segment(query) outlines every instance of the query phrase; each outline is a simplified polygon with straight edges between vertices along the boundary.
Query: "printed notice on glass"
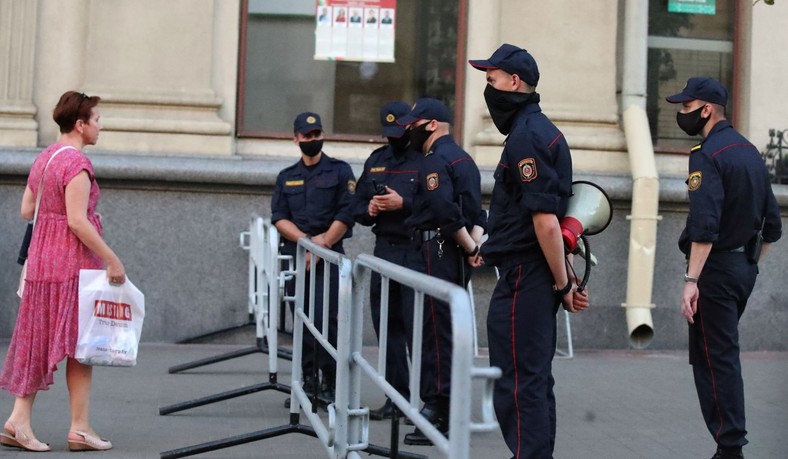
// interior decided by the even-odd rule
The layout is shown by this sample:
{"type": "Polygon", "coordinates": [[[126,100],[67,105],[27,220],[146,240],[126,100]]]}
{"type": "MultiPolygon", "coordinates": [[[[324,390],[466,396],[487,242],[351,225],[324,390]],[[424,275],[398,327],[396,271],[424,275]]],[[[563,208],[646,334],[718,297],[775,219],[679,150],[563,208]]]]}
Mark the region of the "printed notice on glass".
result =
{"type": "Polygon", "coordinates": [[[315,60],[333,60],[375,62],[394,62],[396,14],[396,0],[367,0],[363,1],[341,0],[316,0],[315,60]]]}
{"type": "Polygon", "coordinates": [[[716,14],[716,0],[669,0],[668,5],[668,12],[675,13],[697,14],[714,15],[716,14]]]}

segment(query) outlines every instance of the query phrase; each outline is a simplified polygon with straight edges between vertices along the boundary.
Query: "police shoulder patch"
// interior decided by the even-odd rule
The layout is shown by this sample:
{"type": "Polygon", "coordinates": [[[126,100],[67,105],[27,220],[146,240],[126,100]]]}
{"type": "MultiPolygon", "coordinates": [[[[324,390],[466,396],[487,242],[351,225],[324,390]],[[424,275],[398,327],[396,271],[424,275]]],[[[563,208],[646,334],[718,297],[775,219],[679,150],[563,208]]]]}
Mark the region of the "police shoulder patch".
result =
{"type": "Polygon", "coordinates": [[[355,194],[356,186],[356,181],[354,180],[348,180],[347,183],[347,187],[348,193],[352,195],[355,194]]]}
{"type": "Polygon", "coordinates": [[[435,173],[428,174],[426,177],[426,186],[428,191],[432,191],[438,188],[439,184],[439,176],[437,172],[433,172],[435,173]]]}
{"type": "Polygon", "coordinates": [[[536,162],[534,158],[525,158],[518,163],[518,168],[520,176],[521,181],[525,182],[529,182],[534,180],[538,177],[536,162]]]}
{"type": "Polygon", "coordinates": [[[687,182],[689,191],[695,191],[699,189],[701,185],[702,179],[702,171],[696,171],[689,174],[687,182]]]}
{"type": "Polygon", "coordinates": [[[697,144],[690,149],[690,153],[693,153],[701,149],[702,145],[701,144],[697,144]]]}

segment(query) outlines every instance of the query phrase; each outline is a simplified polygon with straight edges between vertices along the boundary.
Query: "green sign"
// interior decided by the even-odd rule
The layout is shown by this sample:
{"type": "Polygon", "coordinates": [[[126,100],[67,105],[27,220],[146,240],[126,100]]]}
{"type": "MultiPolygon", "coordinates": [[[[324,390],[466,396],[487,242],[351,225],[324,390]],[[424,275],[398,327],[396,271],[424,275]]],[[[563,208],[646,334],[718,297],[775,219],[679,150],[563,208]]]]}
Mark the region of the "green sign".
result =
{"type": "Polygon", "coordinates": [[[668,12],[678,13],[716,15],[716,0],[669,0],[668,5],[668,12]]]}

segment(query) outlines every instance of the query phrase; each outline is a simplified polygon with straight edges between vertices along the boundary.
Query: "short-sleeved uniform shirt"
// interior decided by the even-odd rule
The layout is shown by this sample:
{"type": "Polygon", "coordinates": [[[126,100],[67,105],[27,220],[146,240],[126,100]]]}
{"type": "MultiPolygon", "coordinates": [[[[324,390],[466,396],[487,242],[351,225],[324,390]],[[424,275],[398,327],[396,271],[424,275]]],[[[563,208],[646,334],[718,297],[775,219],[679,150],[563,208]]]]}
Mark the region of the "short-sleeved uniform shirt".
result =
{"type": "Polygon", "coordinates": [[[779,209],[769,181],[768,172],[757,148],[735,130],[726,119],[714,125],[706,138],[698,145],[692,148],[689,160],[689,175],[687,180],[690,208],[685,228],[679,240],[679,248],[687,255],[692,242],[712,243],[712,251],[728,251],[740,248],[746,244],[763,225],[763,237],[766,242],[774,242],[781,237],[781,223],[779,209]]]}
{"type": "Polygon", "coordinates": [[[412,216],[405,222],[408,227],[418,230],[433,230],[440,228],[444,235],[450,235],[463,227],[470,231],[474,225],[486,227],[485,216],[481,208],[481,179],[479,170],[473,158],[457,145],[448,134],[436,139],[420,161],[418,190],[415,197],[412,216]]]}
{"type": "Polygon", "coordinates": [[[495,182],[492,194],[488,222],[489,238],[482,247],[482,256],[487,264],[499,266],[504,262],[515,263],[531,259],[541,254],[532,219],[534,213],[553,213],[560,219],[565,215],[571,190],[572,174],[572,163],[570,150],[562,133],[542,112],[538,103],[531,103],[523,107],[516,116],[494,175],[495,182]]]}
{"type": "Polygon", "coordinates": [[[356,192],[357,201],[355,214],[356,222],[366,226],[374,225],[373,230],[376,236],[391,240],[403,240],[408,239],[412,236],[403,222],[411,215],[413,199],[417,184],[420,155],[414,150],[410,148],[403,152],[396,152],[389,144],[373,151],[365,163],[363,172],[357,183],[356,192]],[[396,191],[403,198],[403,208],[395,211],[382,212],[372,218],[368,213],[368,205],[378,188],[388,187],[396,191]]]}
{"type": "Polygon", "coordinates": [[[291,221],[302,231],[311,237],[325,232],[336,219],[349,227],[342,239],[352,236],[354,196],[356,184],[352,169],[346,162],[332,158],[322,152],[320,161],[314,166],[306,167],[302,160],[282,170],[278,175],[271,203],[272,214],[271,219],[272,223],[285,219],[291,221]]]}

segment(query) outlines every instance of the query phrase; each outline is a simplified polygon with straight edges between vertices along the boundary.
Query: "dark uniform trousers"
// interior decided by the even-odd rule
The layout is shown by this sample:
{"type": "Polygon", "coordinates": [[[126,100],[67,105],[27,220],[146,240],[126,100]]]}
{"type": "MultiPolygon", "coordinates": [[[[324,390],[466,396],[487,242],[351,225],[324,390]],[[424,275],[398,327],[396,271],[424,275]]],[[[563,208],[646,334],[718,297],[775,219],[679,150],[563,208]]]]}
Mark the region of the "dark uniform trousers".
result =
{"type": "MultiPolygon", "coordinates": [[[[312,334],[304,327],[303,333],[302,362],[302,369],[305,376],[311,376],[315,369],[321,370],[323,374],[323,381],[333,388],[336,372],[336,363],[329,353],[318,344],[312,334]]],[[[336,265],[330,264],[329,281],[329,321],[328,339],[336,348],[337,336],[338,294],[338,269],[336,265]]],[[[310,318],[318,330],[322,332],[324,311],[323,302],[323,280],[326,264],[321,260],[316,267],[313,263],[312,268],[315,272],[315,296],[314,317],[310,318]]],[[[305,279],[304,312],[309,315],[310,287],[310,274],[307,270],[305,279]]],[[[288,241],[284,245],[281,254],[296,256],[296,244],[288,241]]],[[[288,296],[295,295],[296,281],[294,277],[286,282],[285,289],[288,296]]],[[[339,253],[344,253],[342,244],[338,244],[330,249],[339,253]]],[[[291,302],[291,313],[295,308],[295,304],[291,302]]]]}
{"type": "MultiPolygon", "coordinates": [[[[420,395],[426,406],[438,411],[448,417],[451,387],[452,333],[451,313],[449,304],[429,296],[425,296],[424,305],[422,360],[420,395]]],[[[422,242],[421,250],[426,274],[448,281],[465,288],[470,278],[471,268],[466,264],[460,248],[450,236],[442,235],[443,245],[443,254],[439,256],[439,239],[435,238],[422,242]]]]}
{"type": "MultiPolygon", "coordinates": [[[[387,354],[386,359],[386,380],[405,397],[409,397],[409,374],[408,355],[412,355],[411,348],[412,343],[414,291],[392,280],[389,285],[387,354]]],[[[375,256],[404,267],[423,272],[421,257],[418,244],[409,239],[391,240],[378,236],[374,250],[375,256]]],[[[371,278],[370,300],[373,325],[377,336],[380,337],[380,328],[382,284],[380,274],[373,272],[371,278]]]]}
{"type": "Polygon", "coordinates": [[[494,386],[494,408],[506,443],[517,459],[539,459],[552,458],[556,431],[556,409],[553,389],[554,381],[551,369],[556,343],[556,315],[560,302],[553,290],[553,277],[546,260],[540,255],[532,261],[501,267],[500,276],[491,298],[487,322],[491,366],[502,368],[502,376],[494,386]]]}
{"type": "Polygon", "coordinates": [[[712,252],[707,259],[698,283],[699,297],[694,323],[689,325],[689,336],[690,362],[693,367],[694,378],[703,416],[710,432],[720,447],[741,447],[747,443],[746,436],[743,388],[738,335],[738,324],[756,280],[758,266],[750,263],[744,252],[712,252]]]}

